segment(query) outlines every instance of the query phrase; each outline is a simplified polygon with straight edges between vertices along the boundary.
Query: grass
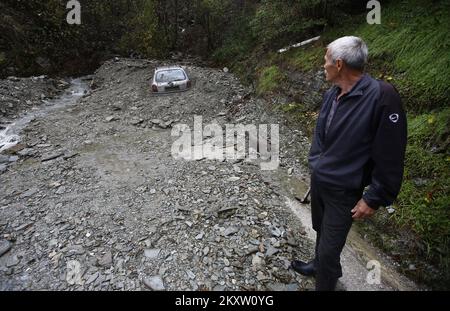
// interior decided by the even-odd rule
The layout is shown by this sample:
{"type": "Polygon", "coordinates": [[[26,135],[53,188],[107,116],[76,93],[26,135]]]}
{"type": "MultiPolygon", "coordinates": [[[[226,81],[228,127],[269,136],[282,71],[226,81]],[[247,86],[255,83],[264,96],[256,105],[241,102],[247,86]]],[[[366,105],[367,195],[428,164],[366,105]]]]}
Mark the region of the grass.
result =
{"type": "Polygon", "coordinates": [[[286,58],[286,62],[290,65],[292,69],[302,71],[309,71],[315,69],[320,66],[323,62],[324,50],[325,50],[322,44],[316,44],[308,48],[301,48],[292,50],[287,52],[286,58]]]}
{"type": "Polygon", "coordinates": [[[257,89],[257,94],[261,95],[270,93],[274,92],[279,89],[279,85],[284,79],[284,75],[280,70],[278,66],[273,65],[269,67],[263,68],[259,74],[257,89]]]}
{"type": "Polygon", "coordinates": [[[427,256],[438,264],[442,264],[450,268],[450,190],[448,186],[450,182],[450,158],[448,151],[450,120],[450,107],[440,111],[423,114],[409,118],[409,141],[406,154],[405,173],[403,187],[398,199],[399,210],[394,217],[395,222],[400,226],[405,225],[411,228],[429,245],[427,256]],[[443,252],[448,255],[446,262],[440,262],[433,257],[433,253],[437,254],[443,252]]]}
{"type": "MultiPolygon", "coordinates": [[[[315,125],[316,120],[318,116],[318,112],[312,111],[307,107],[309,106],[303,103],[292,102],[283,105],[275,106],[274,109],[283,112],[288,120],[290,124],[294,124],[298,125],[301,124],[303,133],[306,137],[312,137],[315,125]]],[[[307,162],[305,162],[305,166],[307,166],[307,162]]]]}
{"type": "MultiPolygon", "coordinates": [[[[450,97],[448,78],[450,74],[450,41],[448,35],[450,8],[450,1],[437,1],[431,5],[429,1],[419,0],[393,2],[382,9],[382,19],[380,25],[370,25],[366,23],[359,23],[359,25],[340,27],[327,32],[323,38],[327,42],[344,35],[354,35],[362,37],[368,43],[371,64],[370,71],[374,76],[384,78],[397,86],[405,102],[408,109],[418,112],[422,112],[439,107],[448,102],[450,97]]],[[[361,22],[365,17],[361,15],[361,22]]]]}

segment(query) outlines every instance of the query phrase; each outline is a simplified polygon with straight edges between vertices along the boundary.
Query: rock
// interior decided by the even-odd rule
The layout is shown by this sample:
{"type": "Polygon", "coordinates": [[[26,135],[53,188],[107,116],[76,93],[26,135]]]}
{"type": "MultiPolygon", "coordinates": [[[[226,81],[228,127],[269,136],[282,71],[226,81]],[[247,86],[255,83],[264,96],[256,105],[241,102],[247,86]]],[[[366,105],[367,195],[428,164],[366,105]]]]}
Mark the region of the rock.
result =
{"type": "Polygon", "coordinates": [[[262,220],[267,218],[268,214],[267,212],[261,212],[261,213],[257,215],[258,219],[262,220]]]}
{"type": "Polygon", "coordinates": [[[137,125],[140,124],[144,122],[144,119],[133,119],[129,122],[133,125],[137,125]]]}
{"type": "Polygon", "coordinates": [[[265,248],[263,243],[260,243],[258,248],[260,253],[261,253],[261,254],[265,252],[265,248]]]}
{"type": "Polygon", "coordinates": [[[257,276],[258,277],[256,277],[258,281],[262,281],[267,279],[267,277],[262,271],[258,271],[257,276]]]}
{"type": "Polygon", "coordinates": [[[287,172],[289,174],[287,175],[292,175],[293,173],[293,168],[289,168],[287,172]]]}
{"type": "Polygon", "coordinates": [[[204,256],[208,255],[208,254],[210,250],[211,249],[207,246],[202,250],[204,251],[202,251],[204,256]]]}
{"type": "MultiPolygon", "coordinates": [[[[294,237],[290,236],[288,236],[287,240],[287,244],[294,247],[297,247],[298,245],[294,237]]],[[[301,233],[302,235],[307,234],[306,233],[305,231],[304,234],[301,231],[300,235],[301,233]]]]}
{"type": "Polygon", "coordinates": [[[204,233],[205,232],[202,232],[197,235],[195,237],[196,240],[200,240],[203,239],[204,233]]]}
{"type": "Polygon", "coordinates": [[[151,259],[156,259],[158,257],[161,250],[159,249],[145,249],[144,252],[145,257],[151,259]]]}
{"type": "Polygon", "coordinates": [[[234,211],[238,209],[237,207],[225,207],[221,209],[217,212],[220,214],[225,213],[230,211],[234,211]]]}
{"type": "Polygon", "coordinates": [[[152,188],[151,190],[150,188],[150,194],[155,194],[156,193],[156,189],[152,188]]]}
{"type": "Polygon", "coordinates": [[[6,267],[10,268],[11,267],[16,266],[20,261],[16,255],[15,255],[11,256],[11,257],[7,259],[6,263],[6,267]]]}
{"type": "Polygon", "coordinates": [[[240,180],[240,177],[234,176],[230,177],[226,180],[229,182],[234,182],[240,180]]]}
{"type": "Polygon", "coordinates": [[[149,288],[154,291],[164,291],[165,289],[163,281],[161,277],[159,276],[152,276],[154,277],[146,278],[144,280],[144,284],[149,288]]]}
{"type": "Polygon", "coordinates": [[[58,80],[58,87],[65,88],[69,86],[71,84],[66,81],[62,80],[58,80]]]}
{"type": "Polygon", "coordinates": [[[233,165],[233,170],[237,173],[242,173],[243,172],[241,168],[236,164],[233,165]]]}
{"type": "Polygon", "coordinates": [[[270,228],[269,229],[271,234],[276,237],[281,237],[282,233],[282,231],[278,228],[274,226],[270,226],[270,228]]]}
{"type": "Polygon", "coordinates": [[[99,272],[97,272],[95,273],[90,275],[87,279],[85,285],[88,285],[94,282],[99,276],[99,272]]]}
{"type": "Polygon", "coordinates": [[[7,165],[5,164],[0,164],[0,173],[2,173],[6,171],[7,169],[7,165]]]}
{"type": "Polygon", "coordinates": [[[285,290],[288,291],[299,291],[299,285],[295,283],[293,283],[286,285],[286,286],[285,290]]]}
{"type": "Polygon", "coordinates": [[[150,120],[150,122],[161,127],[164,126],[164,122],[162,120],[158,119],[154,119],[150,120]]]}
{"type": "Polygon", "coordinates": [[[419,187],[423,186],[427,184],[428,180],[423,178],[414,178],[413,181],[415,185],[419,187]]]}
{"type": "Polygon", "coordinates": [[[266,252],[266,256],[272,256],[280,251],[280,250],[272,246],[269,246],[266,252]]]}
{"type": "Polygon", "coordinates": [[[165,274],[168,269],[164,267],[161,267],[158,272],[158,273],[161,277],[165,275],[165,274]]]}
{"type": "Polygon", "coordinates": [[[0,240],[0,257],[2,256],[10,250],[12,246],[11,242],[10,242],[6,240],[0,240]]]}
{"type": "Polygon", "coordinates": [[[250,246],[247,250],[245,254],[245,256],[248,256],[257,252],[258,252],[259,248],[258,246],[250,246]]]}
{"type": "Polygon", "coordinates": [[[0,155],[0,164],[4,163],[8,163],[9,161],[9,156],[1,154],[0,155]]]}
{"type": "Polygon", "coordinates": [[[141,193],[143,193],[147,191],[148,190],[147,186],[143,185],[145,186],[141,186],[136,189],[136,192],[141,193]]]}
{"type": "Polygon", "coordinates": [[[27,192],[22,193],[20,197],[23,198],[27,198],[32,196],[39,191],[38,190],[37,188],[32,188],[26,191],[27,192]]]}
{"type": "Polygon", "coordinates": [[[19,158],[18,156],[10,156],[9,159],[10,164],[11,163],[16,162],[20,159],[19,158]]]}
{"type": "Polygon", "coordinates": [[[212,290],[214,291],[221,292],[225,291],[226,288],[225,285],[219,285],[221,284],[214,286],[214,288],[212,290]]]}
{"type": "Polygon", "coordinates": [[[18,152],[19,155],[23,157],[25,157],[33,155],[36,152],[31,148],[26,148],[18,152]]]}
{"type": "Polygon", "coordinates": [[[269,291],[286,291],[288,290],[286,284],[281,283],[277,282],[270,282],[266,285],[269,291]]]}
{"type": "Polygon", "coordinates": [[[20,80],[20,78],[13,76],[8,76],[7,79],[14,82],[19,82],[20,80]]]}
{"type": "Polygon", "coordinates": [[[171,127],[171,126],[174,121],[172,120],[171,120],[164,122],[163,125],[159,125],[163,128],[167,128],[171,127]]]}
{"type": "Polygon", "coordinates": [[[188,277],[192,280],[196,278],[195,274],[191,271],[189,270],[187,270],[185,271],[188,277]]]}
{"type": "Polygon", "coordinates": [[[44,162],[49,161],[55,159],[64,155],[65,154],[61,152],[57,152],[57,153],[50,154],[48,155],[44,155],[41,160],[41,162],[44,162]]]}
{"type": "Polygon", "coordinates": [[[106,252],[104,256],[98,261],[98,264],[101,266],[110,266],[112,263],[112,254],[109,250],[108,252],[106,252]]]}
{"type": "Polygon", "coordinates": [[[386,209],[389,214],[393,214],[395,211],[395,210],[392,206],[388,206],[387,208],[386,206],[386,209]]]}
{"type": "Polygon", "coordinates": [[[224,265],[228,267],[230,264],[229,260],[226,258],[223,259],[224,265]]]}
{"type": "Polygon", "coordinates": [[[118,118],[114,116],[109,116],[105,118],[106,123],[107,122],[111,122],[117,120],[118,120],[118,118]]]}
{"type": "Polygon", "coordinates": [[[65,188],[63,185],[61,188],[60,186],[56,192],[56,194],[63,194],[65,192],[65,188]]]}
{"type": "Polygon", "coordinates": [[[227,236],[237,233],[239,231],[238,228],[234,227],[230,227],[228,228],[224,231],[223,236],[227,236]]]}
{"type": "Polygon", "coordinates": [[[32,223],[34,222],[30,222],[23,224],[13,229],[16,231],[20,231],[26,229],[34,224],[32,223]]]}
{"type": "Polygon", "coordinates": [[[85,253],[85,251],[82,245],[71,245],[65,248],[66,253],[67,252],[66,256],[71,257],[69,256],[77,255],[81,255],[85,253]]]}
{"type": "Polygon", "coordinates": [[[254,255],[252,259],[252,266],[254,267],[258,267],[262,265],[263,265],[264,262],[262,258],[257,255],[254,255]]]}
{"type": "Polygon", "coordinates": [[[11,154],[15,154],[22,150],[26,148],[26,145],[24,144],[20,143],[18,144],[17,144],[11,147],[6,150],[6,153],[11,154]]]}
{"type": "Polygon", "coordinates": [[[77,284],[78,285],[83,285],[81,271],[81,263],[75,260],[72,260],[67,262],[67,268],[66,266],[67,271],[66,276],[66,280],[68,284],[73,285],[77,284]]]}
{"type": "Polygon", "coordinates": [[[48,243],[48,247],[51,248],[52,248],[58,244],[58,240],[56,239],[51,239],[48,243]]]}

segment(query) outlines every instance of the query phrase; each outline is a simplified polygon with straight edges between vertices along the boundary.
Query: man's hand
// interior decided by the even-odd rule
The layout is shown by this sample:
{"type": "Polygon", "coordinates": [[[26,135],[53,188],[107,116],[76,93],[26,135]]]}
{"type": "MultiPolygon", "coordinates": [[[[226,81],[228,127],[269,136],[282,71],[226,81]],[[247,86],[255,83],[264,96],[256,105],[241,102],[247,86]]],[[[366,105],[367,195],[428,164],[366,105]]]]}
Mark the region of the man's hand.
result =
{"type": "Polygon", "coordinates": [[[372,216],[376,211],[377,210],[373,209],[367,205],[367,203],[362,199],[360,199],[356,205],[351,211],[353,214],[352,218],[355,220],[360,219],[368,218],[372,216]]]}

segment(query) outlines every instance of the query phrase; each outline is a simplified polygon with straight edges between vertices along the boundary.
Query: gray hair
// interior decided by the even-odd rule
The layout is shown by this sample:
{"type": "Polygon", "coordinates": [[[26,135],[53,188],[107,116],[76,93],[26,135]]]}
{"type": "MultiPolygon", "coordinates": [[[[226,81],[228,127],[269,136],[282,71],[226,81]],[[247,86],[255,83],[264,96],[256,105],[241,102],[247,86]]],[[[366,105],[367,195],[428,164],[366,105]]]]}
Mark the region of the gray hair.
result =
{"type": "Polygon", "coordinates": [[[327,47],[333,63],[335,63],[337,59],[343,60],[348,67],[359,70],[363,71],[366,63],[367,63],[368,55],[368,49],[366,44],[361,38],[353,36],[347,36],[337,39],[330,43],[327,47]]]}

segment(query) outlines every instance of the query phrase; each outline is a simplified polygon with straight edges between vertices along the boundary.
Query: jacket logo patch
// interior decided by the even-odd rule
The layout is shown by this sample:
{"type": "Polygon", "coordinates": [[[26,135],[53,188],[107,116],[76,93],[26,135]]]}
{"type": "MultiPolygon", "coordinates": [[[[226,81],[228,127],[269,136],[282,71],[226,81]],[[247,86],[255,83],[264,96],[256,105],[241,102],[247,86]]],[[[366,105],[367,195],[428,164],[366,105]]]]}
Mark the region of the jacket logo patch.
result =
{"type": "Polygon", "coordinates": [[[391,114],[389,117],[389,118],[393,123],[397,123],[399,119],[399,114],[391,114]]]}

